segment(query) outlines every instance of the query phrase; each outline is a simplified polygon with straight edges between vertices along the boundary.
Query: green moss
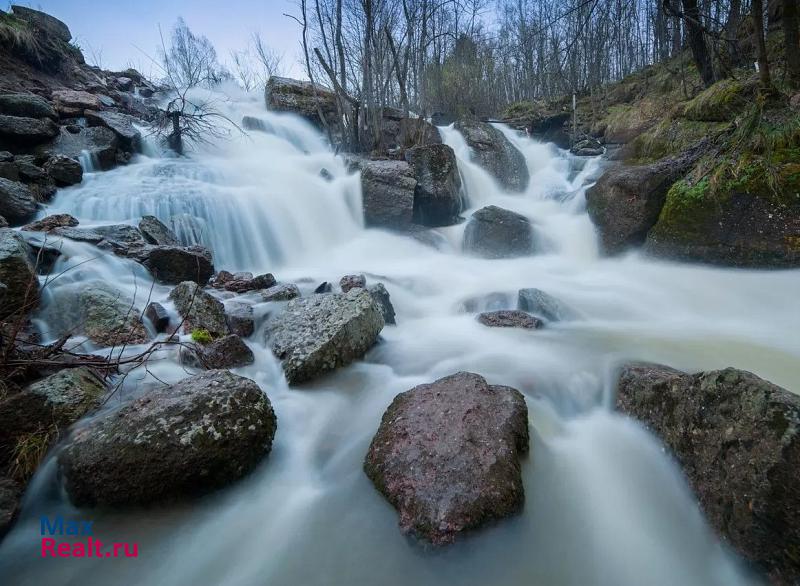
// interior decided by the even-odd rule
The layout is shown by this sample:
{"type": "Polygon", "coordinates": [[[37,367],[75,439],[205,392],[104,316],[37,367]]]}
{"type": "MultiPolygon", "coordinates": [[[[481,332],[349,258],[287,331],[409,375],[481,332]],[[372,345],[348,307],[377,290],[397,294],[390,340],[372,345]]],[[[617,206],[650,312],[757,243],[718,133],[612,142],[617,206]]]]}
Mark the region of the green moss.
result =
{"type": "Polygon", "coordinates": [[[634,139],[630,146],[630,156],[638,162],[643,163],[651,162],[666,157],[676,156],[690,148],[704,138],[715,138],[730,130],[731,126],[728,122],[706,122],[689,120],[682,118],[665,118],[662,122],[634,139]]]}
{"type": "Polygon", "coordinates": [[[729,121],[734,119],[747,105],[753,98],[756,88],[756,83],[752,80],[747,81],[731,79],[723,79],[703,91],[687,103],[684,109],[684,116],[690,120],[711,121],[729,121]]]}
{"type": "Polygon", "coordinates": [[[522,101],[513,103],[506,107],[501,116],[504,119],[534,119],[541,110],[541,106],[531,101],[522,101]]]}
{"type": "Polygon", "coordinates": [[[709,217],[715,214],[717,206],[713,205],[710,185],[708,178],[704,178],[694,183],[689,179],[684,179],[677,182],[672,186],[668,193],[657,224],[654,230],[658,236],[672,238],[680,240],[691,240],[686,235],[701,233],[709,221],[709,217]]]}
{"type": "Polygon", "coordinates": [[[214,339],[208,330],[199,328],[195,329],[191,332],[191,339],[195,342],[204,345],[211,343],[214,339]]]}

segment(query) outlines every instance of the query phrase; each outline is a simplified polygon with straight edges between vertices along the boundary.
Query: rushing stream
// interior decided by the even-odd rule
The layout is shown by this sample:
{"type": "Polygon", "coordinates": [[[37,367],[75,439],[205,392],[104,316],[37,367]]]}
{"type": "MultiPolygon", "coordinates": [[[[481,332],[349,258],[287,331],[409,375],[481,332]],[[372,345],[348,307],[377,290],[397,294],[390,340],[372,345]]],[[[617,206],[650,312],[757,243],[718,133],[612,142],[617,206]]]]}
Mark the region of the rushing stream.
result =
{"type": "MultiPolygon", "coordinates": [[[[368,585],[617,586],[749,585],[748,576],[710,533],[680,472],[655,439],[636,424],[611,412],[614,366],[627,359],[655,360],[687,371],[736,365],[790,389],[800,389],[800,314],[797,310],[800,271],[747,272],[659,262],[633,254],[612,260],[599,256],[594,229],[585,211],[584,191],[601,172],[601,159],[581,159],[502,129],[526,156],[532,180],[526,194],[503,194],[485,171],[469,161],[469,148],[455,129],[441,128],[445,142],[456,150],[471,212],[489,203],[524,214],[534,223],[541,252],[529,258],[483,261],[460,252],[464,224],[444,229],[439,250],[406,236],[362,228],[359,183],[313,129],[294,117],[266,113],[257,97],[224,106],[233,120],[249,114],[263,118],[266,130],[205,146],[189,160],[142,154],[133,164],[105,173],[87,173],[81,186],[61,190],[48,213],[69,212],[83,225],[135,222],[148,213],[173,226],[184,243],[201,242],[212,248],[217,269],[273,272],[280,281],[299,281],[303,290],[357,272],[385,283],[397,313],[398,325],[384,328],[381,341],[363,361],[290,391],[259,330],[247,341],[257,356],[254,365],[234,371],[257,381],[268,394],[279,418],[274,450],[254,473],[231,487],[192,503],[121,513],[74,510],[59,491],[52,454],[36,475],[26,495],[22,519],[0,547],[0,573],[7,585],[354,586],[368,585]],[[518,387],[528,399],[533,450],[522,466],[526,495],[525,512],[442,550],[427,551],[400,535],[396,513],[362,473],[363,458],[384,410],[398,392],[460,370],[479,372],[492,383],[518,387]],[[513,295],[520,287],[539,287],[575,308],[583,319],[553,324],[540,331],[485,328],[463,309],[464,301],[500,291],[513,295]],[[138,559],[41,559],[39,515],[94,519],[95,534],[104,541],[138,542],[138,559]]],[[[144,303],[148,296],[163,301],[171,288],[152,284],[137,263],[101,253],[87,244],[66,242],[56,272],[75,266],[50,285],[38,323],[45,337],[56,335],[55,299],[70,295],[88,279],[107,280],[144,303]]],[[[149,365],[153,376],[172,382],[188,374],[166,353],[149,365]]],[[[130,389],[153,379],[140,368],[126,379],[130,389]]]]}

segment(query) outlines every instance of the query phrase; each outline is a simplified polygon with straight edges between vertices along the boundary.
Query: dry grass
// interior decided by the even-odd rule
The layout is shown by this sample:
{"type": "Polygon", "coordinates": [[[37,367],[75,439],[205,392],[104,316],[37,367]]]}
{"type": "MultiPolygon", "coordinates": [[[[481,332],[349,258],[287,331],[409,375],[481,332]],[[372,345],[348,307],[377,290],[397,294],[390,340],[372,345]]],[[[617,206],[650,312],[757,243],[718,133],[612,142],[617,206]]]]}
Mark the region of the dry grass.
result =
{"type": "Polygon", "coordinates": [[[20,481],[27,481],[33,474],[44,458],[52,442],[58,435],[58,428],[54,425],[47,427],[41,427],[33,432],[20,436],[17,440],[13,450],[10,471],[11,476],[20,481]]]}

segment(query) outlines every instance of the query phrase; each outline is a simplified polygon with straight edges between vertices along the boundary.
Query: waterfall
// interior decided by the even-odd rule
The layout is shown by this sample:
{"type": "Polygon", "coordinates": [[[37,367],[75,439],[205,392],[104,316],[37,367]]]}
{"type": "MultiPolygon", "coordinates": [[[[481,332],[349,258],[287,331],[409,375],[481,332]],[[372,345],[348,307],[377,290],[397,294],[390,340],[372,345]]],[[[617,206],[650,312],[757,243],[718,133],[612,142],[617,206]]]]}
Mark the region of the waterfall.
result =
{"type": "MultiPolygon", "coordinates": [[[[611,412],[614,366],[621,360],[651,360],[691,371],[735,365],[789,388],[799,388],[800,312],[795,311],[800,272],[727,270],[644,259],[636,252],[617,258],[601,258],[583,195],[601,171],[600,159],[581,159],[498,126],[526,157],[531,179],[525,193],[504,193],[485,171],[471,161],[469,147],[454,127],[440,129],[445,142],[455,149],[469,205],[464,217],[490,203],[528,216],[544,247],[535,256],[500,260],[477,259],[459,252],[464,224],[440,230],[454,246],[440,251],[404,235],[362,227],[359,180],[313,128],[295,117],[264,112],[258,97],[240,96],[223,107],[234,122],[246,115],[261,118],[263,131],[216,140],[181,160],[151,152],[111,172],[89,173],[82,184],[60,191],[48,213],[68,212],[85,224],[134,223],[149,213],[172,225],[185,243],[203,242],[212,249],[217,269],[274,272],[280,281],[335,282],[344,274],[363,273],[386,284],[397,312],[398,326],[383,329],[381,342],[362,360],[300,389],[288,389],[259,331],[247,340],[257,362],[235,371],[256,381],[269,395],[280,422],[272,452],[253,474],[229,488],[185,505],[126,512],[76,510],[59,494],[53,458],[40,469],[26,497],[22,519],[0,547],[0,560],[9,584],[150,584],[391,585],[604,586],[745,585],[750,579],[710,531],[677,465],[639,425],[611,412]],[[524,393],[530,410],[532,453],[522,466],[527,499],[523,513],[433,555],[410,543],[398,531],[396,514],[362,473],[362,461],[383,412],[398,392],[460,370],[479,372],[493,384],[511,385],[524,393]],[[513,298],[520,287],[538,287],[573,307],[583,319],[555,324],[535,333],[485,328],[463,309],[465,300],[499,292],[513,298]],[[75,559],[47,565],[38,560],[38,516],[60,514],[74,518],[92,518],[106,540],[139,542],[140,558],[128,560],[75,559]]],[[[127,293],[143,291],[168,305],[169,287],[152,285],[133,262],[109,256],[85,264],[97,250],[87,244],[69,243],[59,267],[75,270],[50,292],[39,319],[46,334],[53,300],[86,278],[109,280],[127,293]]],[[[187,373],[168,356],[152,366],[160,379],[177,381],[187,373]]],[[[149,374],[136,372],[133,380],[147,383],[149,374]]]]}

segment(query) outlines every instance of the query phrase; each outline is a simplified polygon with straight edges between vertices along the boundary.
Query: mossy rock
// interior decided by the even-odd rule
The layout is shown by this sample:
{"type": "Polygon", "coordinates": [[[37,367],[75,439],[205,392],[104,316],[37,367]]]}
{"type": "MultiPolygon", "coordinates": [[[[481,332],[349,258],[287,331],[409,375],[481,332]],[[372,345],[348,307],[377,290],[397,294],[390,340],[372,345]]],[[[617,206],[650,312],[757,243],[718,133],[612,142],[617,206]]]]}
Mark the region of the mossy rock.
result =
{"type": "Polygon", "coordinates": [[[753,80],[724,79],[709,87],[687,103],[684,109],[684,116],[690,120],[723,122],[732,120],[743,111],[754,98],[757,88],[757,83],[753,80]]]}
{"type": "Polygon", "coordinates": [[[731,126],[728,122],[710,122],[690,120],[679,117],[670,117],[665,119],[660,123],[634,139],[627,150],[626,157],[641,163],[651,162],[666,157],[675,156],[689,149],[701,141],[707,138],[713,139],[730,130],[731,126]]]}

